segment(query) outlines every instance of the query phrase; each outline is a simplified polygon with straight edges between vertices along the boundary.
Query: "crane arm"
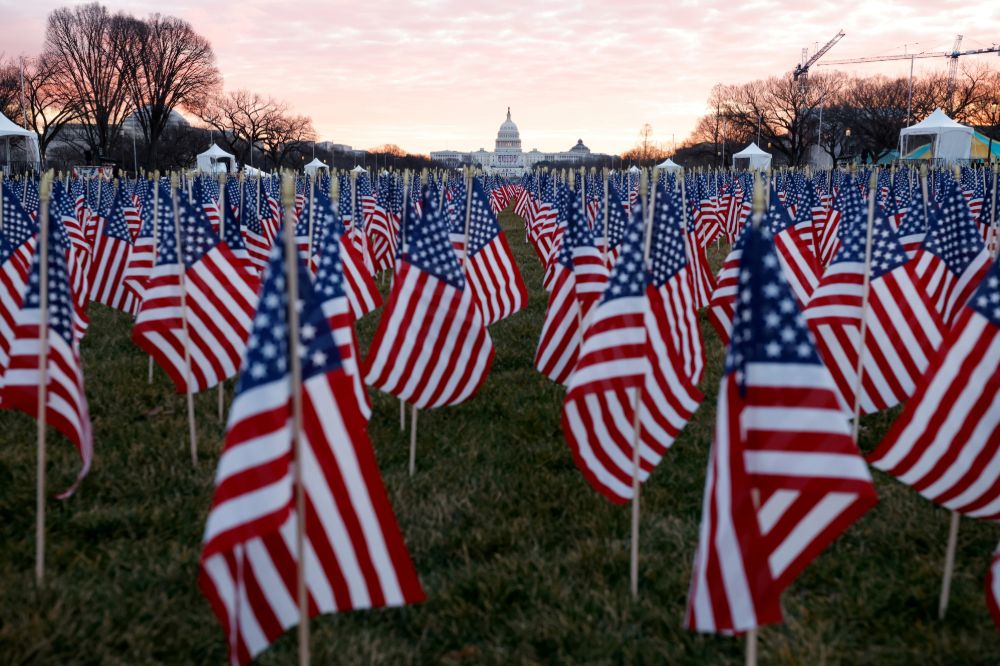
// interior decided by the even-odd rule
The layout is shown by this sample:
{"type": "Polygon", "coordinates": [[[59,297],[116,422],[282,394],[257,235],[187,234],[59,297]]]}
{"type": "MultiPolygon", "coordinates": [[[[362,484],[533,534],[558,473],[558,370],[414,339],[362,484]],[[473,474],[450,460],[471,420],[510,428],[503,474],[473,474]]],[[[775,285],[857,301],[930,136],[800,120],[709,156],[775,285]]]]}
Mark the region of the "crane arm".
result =
{"type": "Polygon", "coordinates": [[[793,78],[797,80],[801,76],[807,74],[810,67],[814,64],[834,46],[838,42],[847,34],[841,30],[809,59],[796,67],[793,73],[793,78]]]}

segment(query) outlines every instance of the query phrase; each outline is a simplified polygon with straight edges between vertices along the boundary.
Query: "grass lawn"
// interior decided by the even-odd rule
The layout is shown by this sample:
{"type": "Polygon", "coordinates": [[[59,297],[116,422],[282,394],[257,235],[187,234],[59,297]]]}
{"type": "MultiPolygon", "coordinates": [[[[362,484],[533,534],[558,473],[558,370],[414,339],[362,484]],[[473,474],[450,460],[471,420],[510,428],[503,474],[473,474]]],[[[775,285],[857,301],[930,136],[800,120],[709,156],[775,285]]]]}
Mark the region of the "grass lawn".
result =
{"type": "MultiPolygon", "coordinates": [[[[724,350],[705,319],[702,324],[707,358],[704,403],[642,491],[640,599],[633,603],[628,592],[629,508],[612,506],[589,487],[574,465],[559,428],[563,389],[540,377],[531,362],[546,307],[540,268],[520,229],[520,219],[507,210],[501,217],[529,289],[528,309],[491,328],[497,357],[481,392],[464,405],[420,414],[416,477],[407,477],[408,433],[400,433],[398,401],[376,392],[370,432],[392,503],[429,599],[423,606],[320,617],[312,622],[313,664],[741,663],[744,645],[740,639],[693,634],[682,627],[724,350]]],[[[225,638],[195,584],[200,545],[224,423],[217,418],[215,390],[196,397],[200,449],[197,469],[189,460],[184,402],[159,369],[147,384],[147,356],[129,341],[129,318],[95,304],[83,351],[96,452],[93,470],[73,499],[48,502],[47,581],[42,591],[34,585],[35,423],[22,414],[0,411],[0,663],[65,664],[225,663],[225,638]]],[[[995,664],[1000,662],[1000,640],[984,602],[983,579],[1000,531],[989,525],[962,520],[948,619],[936,617],[949,515],[898,482],[874,471],[881,502],[813,563],[784,595],[785,624],[760,631],[762,664],[995,664]]],[[[49,488],[55,493],[70,485],[79,465],[74,449],[59,435],[49,435],[49,488]]],[[[297,651],[292,630],[260,657],[260,664],[292,664],[297,651]]],[[[864,420],[861,447],[870,451],[885,432],[894,413],[864,420]]],[[[377,313],[359,323],[363,347],[372,338],[377,313]]]]}

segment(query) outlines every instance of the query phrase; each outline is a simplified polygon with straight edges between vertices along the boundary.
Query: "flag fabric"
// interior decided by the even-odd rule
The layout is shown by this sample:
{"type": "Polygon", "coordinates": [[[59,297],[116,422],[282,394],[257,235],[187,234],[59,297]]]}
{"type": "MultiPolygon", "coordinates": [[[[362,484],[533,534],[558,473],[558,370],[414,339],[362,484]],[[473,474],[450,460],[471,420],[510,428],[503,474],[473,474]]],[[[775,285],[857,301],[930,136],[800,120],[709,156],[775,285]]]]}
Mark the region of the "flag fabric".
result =
{"type": "Polygon", "coordinates": [[[484,322],[488,325],[498,322],[523,309],[527,302],[527,291],[513,255],[481,184],[474,179],[468,227],[468,240],[459,256],[466,279],[483,314],[484,322]]]}
{"type": "Polygon", "coordinates": [[[300,292],[303,419],[299,445],[300,469],[305,499],[305,516],[297,515],[294,482],[295,452],[293,448],[287,279],[283,242],[275,244],[229,417],[224,446],[217,469],[212,506],[206,523],[198,582],[226,634],[231,664],[247,664],[299,620],[298,566],[304,566],[309,615],[417,603],[425,598],[383,485],[375,457],[324,313],[313,295],[309,275],[296,256],[300,292]],[[305,558],[298,554],[297,532],[299,519],[304,519],[305,558]]]}
{"type": "MultiPolygon", "coordinates": [[[[120,187],[113,204],[110,208],[110,217],[105,220],[102,216],[98,224],[89,277],[91,300],[134,315],[139,304],[136,295],[123,281],[133,241],[125,215],[125,207],[130,203],[123,187],[120,187]]],[[[106,193],[111,189],[109,185],[102,189],[106,193]]]]}
{"type": "Polygon", "coordinates": [[[552,287],[534,361],[536,369],[553,381],[566,384],[576,364],[581,338],[585,330],[590,309],[600,296],[607,278],[607,269],[600,253],[594,244],[593,232],[589,229],[582,206],[577,198],[577,204],[566,203],[570,213],[565,230],[554,252],[555,258],[551,265],[552,287]]]}
{"type": "Polygon", "coordinates": [[[737,238],[724,261],[716,280],[716,287],[709,302],[708,313],[709,321],[717,333],[724,347],[729,345],[738,284],[739,271],[746,234],[745,229],[737,238]]]}
{"type": "Polygon", "coordinates": [[[800,305],[804,307],[809,301],[820,280],[821,271],[816,257],[811,250],[811,238],[807,239],[804,235],[806,231],[811,234],[811,219],[798,225],[794,223],[787,210],[773,192],[766,219],[774,239],[776,249],[788,282],[800,305]]]}
{"type": "Polygon", "coordinates": [[[570,379],[562,412],[563,433],[578,467],[593,488],[615,503],[623,503],[633,498],[636,409],[639,408],[639,481],[644,482],[669,448],[700,402],[701,394],[685,379],[664,340],[656,340],[661,331],[649,308],[649,293],[653,290],[650,270],[645,261],[641,214],[637,210],[629,224],[621,252],[583,338],[579,361],[570,379]]]}
{"type": "Polygon", "coordinates": [[[651,316],[657,323],[661,338],[673,345],[673,354],[681,360],[683,373],[692,385],[697,385],[701,380],[704,368],[704,356],[694,283],[695,279],[687,253],[692,247],[685,245],[694,237],[681,231],[683,210],[679,192],[660,185],[657,189],[653,220],[651,254],[652,279],[649,297],[651,316]]]}
{"type": "Polygon", "coordinates": [[[83,382],[83,371],[78,344],[74,335],[74,308],[65,256],[58,242],[55,229],[50,224],[46,255],[47,263],[47,312],[42,312],[41,293],[42,252],[35,252],[24,300],[14,319],[15,324],[8,365],[2,379],[2,407],[17,409],[34,418],[39,414],[38,389],[44,380],[47,387],[45,410],[47,423],[67,438],[79,452],[82,465],[75,482],[59,497],[64,498],[70,496],[89,471],[93,457],[93,442],[91,422],[83,382]],[[39,374],[40,348],[46,346],[46,365],[43,376],[39,374]],[[41,338],[43,316],[47,323],[46,340],[41,338]]]}
{"type": "MultiPolygon", "coordinates": [[[[158,225],[157,256],[132,333],[132,340],[153,357],[173,381],[179,393],[200,391],[214,386],[237,372],[257,301],[256,286],[242,270],[227,245],[215,236],[201,206],[177,194],[179,215],[175,221],[172,210],[162,210],[158,225]],[[185,341],[190,355],[190,378],[185,363],[185,341]],[[180,248],[177,239],[176,224],[180,224],[180,248]]],[[[171,192],[162,186],[159,198],[161,206],[170,205],[171,192]]]]}
{"type": "MultiPolygon", "coordinates": [[[[918,282],[913,263],[908,261],[902,247],[879,207],[873,220],[870,281],[867,308],[865,312],[866,332],[862,352],[863,364],[860,406],[862,415],[894,407],[911,396],[943,338],[944,327],[939,315],[918,282]]],[[[857,372],[863,300],[867,226],[855,224],[844,231],[838,253],[825,272],[804,313],[817,342],[818,349],[837,386],[845,411],[853,417],[857,386],[857,372]]]]}
{"type": "Polygon", "coordinates": [[[346,293],[341,254],[342,248],[340,224],[329,196],[320,191],[316,197],[316,214],[321,223],[322,234],[318,249],[320,257],[316,273],[316,291],[338,348],[344,370],[351,379],[359,410],[366,422],[371,417],[371,404],[359,365],[359,347],[354,327],[355,317],[346,293]]]}
{"type": "Polygon", "coordinates": [[[687,627],[702,632],[739,632],[781,621],[780,595],[818,554],[877,501],[870,474],[851,437],[847,418],[839,408],[834,385],[821,361],[785,278],[770,234],[765,227],[748,231],[741,262],[733,338],[728,350],[719,392],[715,435],[709,459],[699,537],[688,600],[687,627]]]}
{"type": "Polygon", "coordinates": [[[913,258],[919,278],[946,325],[950,325],[979,284],[983,276],[989,268],[990,258],[976,225],[970,215],[964,198],[956,183],[950,179],[944,183],[943,196],[939,206],[931,207],[927,234],[919,250],[913,258]]]}
{"type": "Polygon", "coordinates": [[[261,184],[259,180],[254,184],[247,180],[244,184],[244,193],[240,212],[241,230],[244,236],[244,243],[248,253],[248,258],[251,264],[257,271],[261,271],[266,264],[277,232],[277,225],[268,217],[262,216],[260,204],[264,205],[269,213],[270,209],[267,205],[267,196],[260,197],[261,184]],[[259,204],[257,198],[262,199],[259,204]]]}
{"type": "Polygon", "coordinates": [[[17,315],[20,310],[27,288],[28,280],[36,252],[37,236],[37,225],[14,197],[4,196],[2,205],[3,225],[0,231],[0,387],[4,372],[9,363],[11,345],[13,344],[17,315]]]}
{"type": "Polygon", "coordinates": [[[494,348],[481,313],[449,241],[447,223],[436,203],[425,192],[420,219],[411,206],[402,229],[403,242],[396,262],[396,271],[388,302],[383,312],[366,360],[366,383],[421,409],[457,404],[469,398],[485,380],[493,360],[494,348]]]}
{"type": "Polygon", "coordinates": [[[871,464],[911,486],[929,500],[969,517],[1000,521],[1000,266],[995,262],[967,305],[960,310],[954,323],[915,392],[881,443],[868,457],[871,464]]]}

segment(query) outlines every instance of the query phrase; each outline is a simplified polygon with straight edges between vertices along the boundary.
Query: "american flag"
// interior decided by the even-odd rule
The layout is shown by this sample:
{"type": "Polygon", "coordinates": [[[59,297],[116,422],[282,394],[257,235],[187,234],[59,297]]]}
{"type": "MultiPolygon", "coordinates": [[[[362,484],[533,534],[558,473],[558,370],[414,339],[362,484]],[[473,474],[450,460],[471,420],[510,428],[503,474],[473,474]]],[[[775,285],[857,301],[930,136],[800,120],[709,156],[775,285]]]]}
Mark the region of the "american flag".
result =
{"type": "MultiPolygon", "coordinates": [[[[227,198],[223,217],[220,225],[221,237],[232,253],[241,271],[247,274],[249,283],[256,289],[259,282],[259,271],[251,260],[249,252],[243,236],[241,221],[238,217],[239,205],[239,188],[237,183],[235,194],[227,184],[226,196],[234,195],[236,199],[233,203],[235,207],[230,205],[229,199],[227,198]]],[[[229,181],[234,184],[237,181],[229,181]]]]}
{"type": "Polygon", "coordinates": [[[576,463],[592,487],[613,502],[622,503],[633,498],[636,408],[639,407],[639,481],[644,482],[669,448],[700,402],[701,395],[686,379],[662,337],[662,328],[652,317],[647,300],[653,289],[644,257],[641,213],[637,209],[627,230],[621,254],[584,336],[577,365],[570,379],[562,414],[563,431],[576,463]]]}
{"type": "MultiPolygon", "coordinates": [[[[226,244],[215,236],[200,204],[177,195],[178,219],[166,214],[159,220],[156,261],[132,333],[133,341],[152,356],[172,379],[179,393],[202,391],[236,374],[257,302],[256,290],[226,244]],[[185,366],[185,320],[190,361],[190,380],[185,366]],[[180,224],[180,248],[177,241],[176,224],[180,224]]],[[[171,192],[161,186],[160,201],[171,201],[171,192]]]]}
{"type": "MultiPolygon", "coordinates": [[[[256,198],[260,195],[261,184],[259,178],[254,184],[249,181],[244,183],[244,195],[240,212],[241,228],[250,263],[257,271],[261,271],[267,263],[271,248],[274,242],[277,231],[277,226],[270,217],[263,217],[256,198]]],[[[269,214],[271,209],[267,206],[266,195],[260,198],[264,208],[269,214]]]]}
{"type": "MultiPolygon", "coordinates": [[[[41,296],[42,252],[35,252],[23,304],[16,315],[9,361],[2,383],[2,402],[5,407],[17,409],[35,418],[39,411],[38,397],[39,387],[44,380],[47,386],[45,410],[47,423],[67,438],[76,448],[82,460],[82,466],[75,483],[59,497],[68,497],[89,471],[93,455],[93,442],[90,417],[83,382],[83,373],[78,344],[74,336],[74,306],[69,284],[69,275],[63,251],[59,247],[56,229],[50,224],[45,256],[47,265],[47,312],[42,312],[41,296]],[[41,344],[47,347],[46,365],[43,376],[39,372],[39,352],[41,344]],[[43,316],[48,324],[46,340],[41,340],[43,316]]],[[[9,226],[5,215],[4,230],[9,226]]]]}
{"type": "Polygon", "coordinates": [[[247,664],[299,620],[298,569],[303,566],[310,617],[325,613],[417,603],[425,598],[383,485],[376,460],[332,334],[300,259],[296,256],[302,317],[299,352],[302,366],[303,420],[298,444],[299,466],[305,501],[305,516],[297,515],[294,484],[295,452],[293,446],[287,280],[283,242],[275,245],[243,363],[217,471],[212,506],[206,523],[198,582],[226,634],[231,664],[247,664]],[[303,519],[305,558],[298,556],[298,520],[303,519]]]}
{"type": "Polygon", "coordinates": [[[1000,266],[995,262],[969,301],[958,313],[954,324],[915,392],[877,449],[868,456],[871,464],[911,486],[929,500],[966,516],[995,521],[1000,519],[1000,421],[1000,266]]]}
{"type": "Polygon", "coordinates": [[[649,297],[650,310],[663,339],[671,342],[673,354],[682,361],[683,374],[692,385],[697,385],[701,380],[704,367],[704,355],[691,265],[687,258],[685,244],[692,236],[681,232],[682,216],[680,193],[671,188],[662,186],[657,189],[653,220],[651,256],[652,279],[649,297]]]}
{"type": "Polygon", "coordinates": [[[926,235],[926,220],[921,206],[917,206],[904,215],[897,229],[897,237],[907,255],[908,259],[912,259],[916,254],[923,242],[926,235]]]}
{"type": "Polygon", "coordinates": [[[615,264],[620,252],[620,246],[625,238],[626,228],[629,222],[629,211],[627,206],[623,204],[622,199],[613,183],[609,181],[607,185],[608,189],[607,194],[606,227],[603,220],[599,218],[596,237],[597,247],[601,250],[605,257],[606,264],[609,270],[615,264]]]}
{"type": "Polygon", "coordinates": [[[169,200],[155,200],[154,193],[155,187],[148,187],[146,191],[141,209],[142,222],[138,233],[135,237],[123,278],[126,286],[134,292],[141,301],[145,296],[145,286],[151,274],[155,261],[155,245],[154,232],[157,226],[157,219],[162,219],[167,216],[172,217],[172,208],[169,200]]]}
{"type": "Polygon", "coordinates": [[[197,205],[200,205],[211,224],[211,228],[217,236],[219,232],[220,218],[219,200],[220,194],[218,184],[214,178],[207,176],[201,176],[195,178],[192,183],[191,192],[197,205]]]}
{"type": "Polygon", "coordinates": [[[398,219],[391,213],[391,200],[395,187],[402,187],[387,175],[380,179],[379,185],[367,230],[376,272],[392,269],[398,243],[399,226],[398,219]]]}
{"type": "MultiPolygon", "coordinates": [[[[123,280],[133,242],[125,216],[125,207],[129,202],[125,190],[121,187],[110,209],[110,217],[98,225],[99,232],[95,243],[88,280],[90,284],[90,299],[117,309],[134,315],[139,304],[135,293],[127,287],[123,280]]],[[[108,191],[111,186],[107,186],[103,191],[108,191]]]]}
{"type": "MultiPolygon", "coordinates": [[[[890,408],[904,401],[911,395],[943,338],[944,327],[940,317],[918,283],[913,264],[909,261],[880,208],[874,216],[872,230],[871,267],[867,308],[860,403],[861,413],[866,414],[890,408]]],[[[817,340],[817,346],[838,388],[846,412],[853,415],[857,388],[857,371],[863,298],[867,227],[866,223],[845,229],[839,251],[825,273],[804,314],[817,340]]]]}
{"type": "Polygon", "coordinates": [[[951,325],[961,308],[979,284],[989,267],[990,261],[989,254],[965,203],[957,184],[946,176],[943,197],[939,207],[932,207],[928,231],[921,248],[913,258],[919,278],[946,325],[951,325]]]}
{"type": "Polygon", "coordinates": [[[463,250],[459,255],[465,276],[480,308],[486,325],[496,323],[523,309],[527,302],[527,292],[523,280],[505,236],[487,200],[487,196],[480,183],[474,180],[473,184],[467,243],[463,232],[463,250]]]}
{"type": "Polygon", "coordinates": [[[553,281],[539,342],[534,361],[536,369],[553,381],[566,384],[577,361],[577,355],[590,310],[602,294],[608,273],[602,257],[595,245],[593,233],[587,224],[582,205],[576,197],[576,204],[565,203],[569,209],[569,218],[556,252],[551,268],[553,281]]]}
{"type": "Polygon", "coordinates": [[[321,239],[317,250],[320,257],[316,274],[316,291],[336,342],[345,372],[351,378],[360,413],[367,422],[371,415],[371,405],[359,365],[359,347],[354,327],[355,318],[346,289],[343,264],[341,259],[342,237],[342,227],[329,196],[324,192],[317,192],[315,212],[320,223],[321,239]]]}
{"type": "MultiPolygon", "coordinates": [[[[708,262],[706,245],[702,245],[698,237],[697,220],[693,206],[689,205],[688,210],[686,233],[684,237],[689,265],[689,271],[695,308],[699,309],[709,305],[711,296],[715,289],[715,281],[708,262]]],[[[667,191],[672,189],[669,185],[667,191]]]]}
{"type": "Polygon", "coordinates": [[[747,232],[746,228],[737,238],[726,258],[716,280],[716,288],[712,295],[708,309],[709,320],[719,337],[724,347],[729,345],[738,284],[739,269],[747,232]]]}
{"type": "Polygon", "coordinates": [[[73,203],[60,182],[56,180],[53,184],[50,196],[50,223],[59,239],[66,262],[70,283],[70,289],[74,304],[74,323],[75,339],[79,342],[83,337],[89,325],[87,313],[89,286],[88,280],[90,251],[82,252],[74,242],[71,229],[77,225],[74,215],[73,203]]]}
{"type": "Polygon", "coordinates": [[[20,204],[16,198],[4,195],[2,205],[3,225],[0,231],[0,387],[2,384],[3,374],[9,363],[9,355],[14,336],[17,315],[22,305],[32,264],[36,253],[37,233],[37,226],[20,204]]]}
{"type": "Polygon", "coordinates": [[[425,194],[422,207],[423,215],[419,220],[412,208],[408,212],[402,231],[403,242],[401,246],[391,292],[368,353],[366,383],[421,409],[457,404],[470,397],[484,381],[492,364],[494,348],[482,316],[449,241],[446,221],[436,202],[425,194]]]}
{"type": "Polygon", "coordinates": [[[807,240],[805,233],[811,234],[812,224],[810,219],[799,224],[795,224],[785,208],[772,191],[771,201],[766,219],[788,282],[800,305],[807,304],[820,281],[821,269],[811,246],[811,238],[807,240]]]}
{"type": "Polygon", "coordinates": [[[715,435],[708,465],[699,538],[688,599],[687,627],[702,632],[738,632],[781,621],[780,594],[827,545],[876,503],[876,496],[869,472],[850,435],[847,418],[839,407],[835,388],[814,347],[809,331],[783,274],[772,238],[766,228],[749,230],[740,268],[735,324],[719,392],[715,435]]]}

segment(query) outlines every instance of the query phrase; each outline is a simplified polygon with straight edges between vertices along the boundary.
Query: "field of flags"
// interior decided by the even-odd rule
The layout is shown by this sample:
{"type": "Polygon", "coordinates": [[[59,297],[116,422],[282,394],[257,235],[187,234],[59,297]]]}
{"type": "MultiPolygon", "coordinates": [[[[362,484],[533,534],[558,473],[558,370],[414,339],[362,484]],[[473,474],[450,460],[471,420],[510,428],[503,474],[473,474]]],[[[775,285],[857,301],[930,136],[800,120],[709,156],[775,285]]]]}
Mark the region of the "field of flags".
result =
{"type": "MultiPolygon", "coordinates": [[[[995,523],[1000,515],[1000,270],[996,172],[966,167],[934,170],[727,172],[537,172],[515,182],[461,172],[212,178],[187,174],[115,180],[53,176],[2,180],[0,202],[0,410],[20,411],[37,422],[37,485],[19,476],[3,480],[21,500],[35,493],[34,540],[35,605],[55,586],[73,584],[53,570],[65,555],[45,512],[65,517],[109,480],[98,462],[115,445],[98,436],[115,405],[90,403],[92,368],[82,360],[87,345],[107,345],[144,358],[139,383],[180,394],[185,427],[171,434],[173,466],[216,467],[203,519],[189,578],[217,620],[216,641],[232,663],[249,663],[294,629],[300,660],[317,647],[309,622],[314,616],[425,603],[416,609],[378,611],[383,625],[432,612],[442,576],[424,579],[400,485],[435,489],[434,451],[448,422],[488,413],[471,428],[502,429],[506,413],[546,409],[551,431],[496,432],[512,456],[531,437],[564,442],[548,456],[572,474],[573,512],[583,507],[620,526],[618,532],[588,534],[620,557],[631,594],[602,578],[623,609],[650,603],[695,634],[735,634],[770,645],[765,626],[790,621],[781,601],[814,562],[880,509],[872,468],[894,477],[892,492],[920,496],[951,512],[951,529],[930,545],[941,565],[922,578],[931,598],[909,595],[897,603],[921,606],[932,623],[946,624],[957,542],[970,519],[995,523]],[[660,545],[659,522],[671,507],[642,501],[664,490],[682,459],[705,476],[695,498],[695,524],[678,551],[652,553],[643,536],[660,545]],[[52,493],[46,485],[46,457],[66,441],[77,451],[76,479],[52,493]],[[507,385],[505,405],[483,399],[492,372],[506,372],[516,352],[533,384],[507,385]],[[658,596],[658,569],[683,570],[687,593],[658,596]],[[383,450],[398,417],[409,438],[404,462],[383,450]],[[90,318],[106,318],[112,308],[122,340],[95,340],[90,318]],[[677,448],[698,423],[702,450],[677,448]],[[204,438],[206,418],[219,422],[214,440],[204,438]],[[865,449],[863,430],[881,424],[865,449]],[[500,226],[514,212],[521,226],[500,226]]],[[[1000,555],[979,553],[980,595],[1000,628],[1000,555]]],[[[449,464],[460,475],[490,475],[457,447],[449,464]]],[[[858,543],[825,558],[868,556],[858,543]]],[[[796,626],[830,623],[806,613],[793,616],[796,626]]],[[[30,513],[33,505],[4,502],[5,512],[30,513]]],[[[3,564],[3,569],[28,571],[32,561],[3,564]]],[[[21,596],[32,596],[30,578],[20,577],[21,596]]],[[[461,539],[443,557],[463,558],[461,539]]],[[[530,566],[516,587],[532,590],[530,566]]],[[[907,569],[903,558],[880,567],[907,569]]]]}

